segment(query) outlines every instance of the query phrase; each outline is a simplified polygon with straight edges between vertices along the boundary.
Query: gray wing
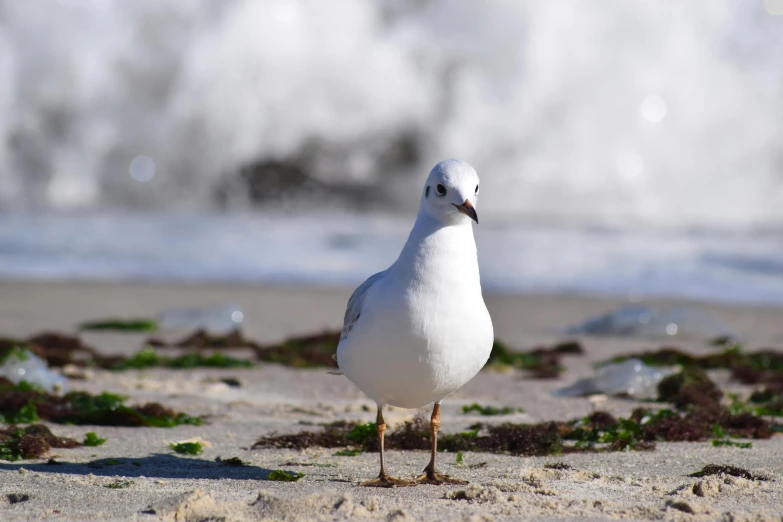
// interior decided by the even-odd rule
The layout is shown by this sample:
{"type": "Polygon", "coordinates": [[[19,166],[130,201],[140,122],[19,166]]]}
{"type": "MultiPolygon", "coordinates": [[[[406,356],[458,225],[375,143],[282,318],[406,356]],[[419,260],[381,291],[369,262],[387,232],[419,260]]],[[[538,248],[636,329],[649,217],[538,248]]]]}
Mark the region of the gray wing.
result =
{"type": "Polygon", "coordinates": [[[340,340],[347,338],[353,327],[360,317],[364,301],[367,294],[372,285],[386,274],[386,271],[382,271],[371,276],[354,291],[348,301],[347,307],[344,318],[344,324],[341,333],[340,340]]]}

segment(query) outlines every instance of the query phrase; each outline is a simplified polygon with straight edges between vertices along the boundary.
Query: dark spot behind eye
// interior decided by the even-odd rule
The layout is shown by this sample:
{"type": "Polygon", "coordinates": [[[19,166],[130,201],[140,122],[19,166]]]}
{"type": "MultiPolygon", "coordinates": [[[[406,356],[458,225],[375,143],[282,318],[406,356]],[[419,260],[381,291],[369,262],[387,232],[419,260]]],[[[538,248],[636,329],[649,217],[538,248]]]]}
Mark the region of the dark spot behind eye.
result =
{"type": "Polygon", "coordinates": [[[443,196],[446,194],[446,188],[441,184],[437,184],[436,188],[438,195],[443,196]]]}
{"type": "Polygon", "coordinates": [[[479,190],[479,185],[476,185],[475,192],[475,194],[477,194],[479,190]]]}
{"type": "Polygon", "coordinates": [[[428,197],[430,189],[430,186],[427,186],[425,190],[425,198],[428,197]]]}

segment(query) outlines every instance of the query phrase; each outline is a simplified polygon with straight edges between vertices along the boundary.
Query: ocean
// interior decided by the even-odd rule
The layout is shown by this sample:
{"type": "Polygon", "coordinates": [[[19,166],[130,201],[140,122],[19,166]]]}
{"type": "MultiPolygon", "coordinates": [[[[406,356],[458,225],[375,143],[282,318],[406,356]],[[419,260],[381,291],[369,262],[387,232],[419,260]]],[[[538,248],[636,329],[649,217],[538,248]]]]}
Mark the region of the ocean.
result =
{"type": "MultiPolygon", "coordinates": [[[[51,280],[113,280],[278,283],[329,285],[356,285],[375,272],[385,269],[395,260],[415,219],[415,213],[282,212],[268,213],[210,214],[199,213],[153,214],[3,215],[0,219],[0,277],[51,280]]],[[[504,292],[571,292],[622,296],[637,302],[650,295],[738,303],[783,304],[783,231],[741,231],[587,227],[513,222],[489,218],[474,226],[484,290],[504,292]]]]}

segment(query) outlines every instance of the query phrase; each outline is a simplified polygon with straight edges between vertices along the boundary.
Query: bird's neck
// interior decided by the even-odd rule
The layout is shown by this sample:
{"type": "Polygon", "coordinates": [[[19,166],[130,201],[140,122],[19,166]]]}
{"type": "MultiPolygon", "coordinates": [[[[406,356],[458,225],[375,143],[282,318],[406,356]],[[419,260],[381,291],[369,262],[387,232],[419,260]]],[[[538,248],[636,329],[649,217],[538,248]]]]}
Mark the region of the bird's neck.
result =
{"type": "Polygon", "coordinates": [[[452,222],[446,223],[434,218],[425,212],[419,212],[416,222],[400,255],[398,265],[410,267],[419,272],[425,265],[435,270],[449,270],[452,265],[461,267],[461,269],[478,271],[476,248],[472,227],[469,218],[456,220],[452,222]]]}

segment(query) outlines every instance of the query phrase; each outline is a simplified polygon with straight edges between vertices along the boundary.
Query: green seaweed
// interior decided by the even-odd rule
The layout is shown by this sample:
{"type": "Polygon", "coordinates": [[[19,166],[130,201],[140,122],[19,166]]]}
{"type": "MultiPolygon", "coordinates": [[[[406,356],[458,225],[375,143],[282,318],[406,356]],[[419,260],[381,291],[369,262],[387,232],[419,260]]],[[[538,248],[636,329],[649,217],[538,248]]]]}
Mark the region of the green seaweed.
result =
{"type": "Polygon", "coordinates": [[[15,340],[2,340],[0,343],[0,366],[6,363],[8,359],[13,358],[22,361],[27,360],[30,356],[31,353],[26,343],[14,341],[15,340]]]}
{"type": "Polygon", "coordinates": [[[79,325],[79,330],[96,331],[117,331],[140,332],[152,332],[157,330],[158,326],[156,321],[152,319],[109,319],[107,320],[101,320],[85,322],[79,325]]]}
{"type": "Polygon", "coordinates": [[[277,363],[297,368],[318,367],[336,367],[333,358],[340,339],[340,330],[332,330],[311,335],[307,335],[289,338],[275,345],[257,347],[256,352],[259,360],[263,362],[277,363]]]}
{"type": "Polygon", "coordinates": [[[205,355],[198,353],[191,353],[174,357],[160,356],[153,347],[147,347],[129,358],[120,360],[112,365],[111,369],[117,371],[132,369],[144,369],[156,367],[162,367],[176,369],[186,369],[200,367],[229,368],[247,368],[253,366],[251,361],[229,357],[221,353],[216,353],[209,355],[205,355]]]}
{"type": "MultiPolygon", "coordinates": [[[[662,397],[673,402],[676,409],[660,409],[636,408],[628,418],[616,418],[609,413],[598,411],[586,417],[568,422],[546,422],[535,424],[519,424],[505,423],[491,427],[480,423],[470,426],[470,431],[454,434],[440,433],[438,450],[451,452],[478,451],[536,456],[586,451],[602,451],[653,450],[656,442],[705,441],[712,439],[739,438],[765,439],[783,428],[772,424],[762,417],[737,408],[727,408],[721,404],[721,393],[701,368],[689,367],[685,371],[662,382],[659,391],[662,397]]],[[[302,449],[318,446],[322,447],[360,449],[367,452],[379,450],[374,424],[354,424],[343,421],[337,421],[323,427],[321,432],[304,431],[296,434],[270,436],[258,440],[252,448],[279,448],[302,449]]],[[[422,415],[386,434],[386,447],[390,449],[428,450],[431,446],[429,422],[422,415]]],[[[732,446],[747,447],[748,442],[730,442],[732,446]]]]}
{"type": "Polygon", "coordinates": [[[40,458],[52,448],[74,448],[80,445],[76,440],[55,436],[45,425],[34,424],[23,428],[12,425],[5,428],[0,428],[0,460],[6,460],[13,461],[23,459],[33,459],[40,458]]]}
{"type": "Polygon", "coordinates": [[[89,432],[85,434],[85,438],[82,444],[85,446],[91,446],[89,447],[99,446],[103,445],[107,439],[103,438],[99,438],[95,432],[89,432]]]}
{"type": "Polygon", "coordinates": [[[170,446],[175,452],[180,454],[195,455],[200,455],[203,451],[203,447],[200,443],[196,442],[181,442],[179,443],[171,443],[170,446]]]}
{"type": "Polygon", "coordinates": [[[267,476],[265,480],[273,481],[296,482],[306,475],[303,473],[290,472],[282,470],[274,470],[267,476]]]}
{"type": "Polygon", "coordinates": [[[648,366],[694,366],[704,369],[730,369],[747,368],[755,370],[768,370],[774,372],[783,372],[783,353],[770,349],[765,349],[754,352],[746,352],[740,344],[733,344],[721,352],[704,355],[692,355],[673,347],[663,347],[658,350],[617,356],[607,361],[598,363],[599,366],[611,363],[621,362],[633,358],[639,359],[648,366]]]}
{"type": "Polygon", "coordinates": [[[520,408],[512,408],[507,406],[500,408],[492,406],[482,406],[477,403],[471,403],[473,404],[463,406],[461,411],[465,414],[476,412],[484,416],[490,416],[507,415],[524,412],[524,410],[520,408]]]}
{"type": "Polygon", "coordinates": [[[541,357],[525,352],[517,352],[511,351],[509,347],[501,341],[495,340],[493,344],[490,356],[487,365],[499,364],[521,369],[531,369],[541,362],[541,357]]]}
{"type": "Polygon", "coordinates": [[[149,403],[137,406],[125,406],[126,397],[106,392],[96,395],[81,391],[70,392],[62,396],[52,394],[23,382],[17,385],[0,376],[0,415],[5,422],[27,423],[42,419],[57,423],[67,423],[81,425],[137,426],[170,427],[184,424],[201,425],[202,419],[183,413],[173,411],[157,403],[149,403]]]}
{"type": "Polygon", "coordinates": [[[487,367],[492,368],[512,368],[531,371],[533,377],[542,379],[557,378],[563,369],[560,360],[563,355],[575,355],[584,353],[580,344],[575,341],[566,341],[551,347],[540,347],[527,352],[512,351],[507,345],[497,339],[493,344],[487,367]]]}
{"type": "Polygon", "coordinates": [[[136,482],[132,480],[118,480],[105,485],[103,487],[111,489],[121,489],[128,488],[136,482]]]}
{"type": "Polygon", "coordinates": [[[756,416],[765,416],[778,417],[783,416],[783,396],[777,394],[769,395],[769,391],[755,391],[746,402],[741,400],[737,394],[728,394],[729,400],[729,409],[731,413],[736,415],[746,413],[756,416]],[[768,400],[764,400],[768,397],[772,398],[768,400]]]}
{"type": "Polygon", "coordinates": [[[27,424],[35,422],[39,420],[36,406],[32,401],[28,401],[16,411],[7,411],[1,414],[0,415],[0,423],[13,424],[27,424]]]}
{"type": "Polygon", "coordinates": [[[713,439],[711,442],[713,446],[718,447],[725,446],[732,447],[736,447],[744,449],[752,448],[752,442],[741,442],[733,441],[729,439],[713,439]]]}
{"type": "Polygon", "coordinates": [[[365,424],[357,424],[347,435],[348,439],[358,445],[365,445],[370,441],[374,440],[377,436],[377,425],[374,423],[367,423],[365,424]]]}

